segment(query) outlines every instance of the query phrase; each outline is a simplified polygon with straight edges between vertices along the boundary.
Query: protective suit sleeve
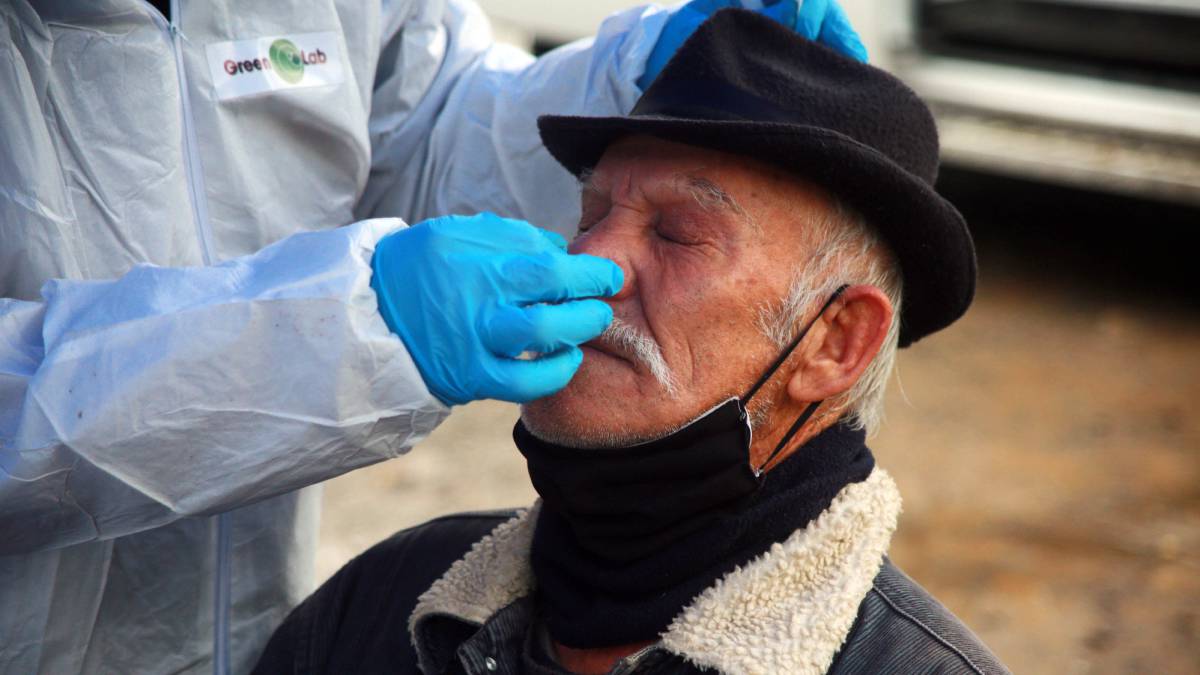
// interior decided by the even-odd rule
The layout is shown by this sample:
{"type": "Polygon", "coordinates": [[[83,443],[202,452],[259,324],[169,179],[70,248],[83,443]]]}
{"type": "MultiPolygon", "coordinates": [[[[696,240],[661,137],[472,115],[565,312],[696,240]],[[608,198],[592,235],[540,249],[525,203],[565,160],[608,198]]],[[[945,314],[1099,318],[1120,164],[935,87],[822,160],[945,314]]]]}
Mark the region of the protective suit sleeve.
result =
{"type": "Polygon", "coordinates": [[[402,224],[394,219],[363,222],[339,229],[295,235],[251,255],[207,268],[166,268],[142,265],[111,281],[51,281],[43,289],[41,302],[0,300],[0,555],[38,550],[131,533],[186,516],[222,511],[298,488],[401,453],[433,429],[449,411],[429,393],[401,341],[386,328],[370,285],[374,243],[402,224]]]}
{"type": "Polygon", "coordinates": [[[650,6],[630,9],[605,19],[595,36],[556,49],[536,59],[514,47],[493,43],[489,22],[474,3],[452,0],[430,4],[403,24],[404,30],[385,35],[372,106],[371,133],[373,152],[372,174],[358,209],[358,217],[399,216],[413,222],[436,216],[490,211],[573,236],[578,220],[578,187],[573,177],[558,165],[541,144],[535,121],[540,114],[627,114],[642,93],[636,83],[669,15],[666,9],[650,6]],[[430,54],[439,54],[438,69],[417,103],[412,89],[423,83],[419,65],[430,54]]]}

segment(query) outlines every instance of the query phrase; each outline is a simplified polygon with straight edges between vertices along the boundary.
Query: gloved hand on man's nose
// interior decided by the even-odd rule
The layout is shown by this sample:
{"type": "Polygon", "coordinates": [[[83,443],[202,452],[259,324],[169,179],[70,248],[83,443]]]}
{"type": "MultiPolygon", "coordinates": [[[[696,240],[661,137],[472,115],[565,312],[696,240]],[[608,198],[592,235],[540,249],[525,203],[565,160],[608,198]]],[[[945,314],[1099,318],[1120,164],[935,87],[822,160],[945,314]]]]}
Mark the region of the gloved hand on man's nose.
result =
{"type": "Polygon", "coordinates": [[[803,37],[817,41],[847,56],[863,62],[867,62],[867,51],[837,0],[694,0],[674,9],[646,63],[645,70],[637,83],[643,91],[651,84],[678,49],[705,20],[721,9],[732,8],[749,9],[769,17],[790,28],[803,37]]]}
{"type": "Polygon", "coordinates": [[[563,237],[522,222],[486,213],[470,216],[449,216],[428,220],[381,238],[374,252],[372,286],[378,295],[380,312],[390,329],[403,340],[432,394],[451,406],[487,397],[521,403],[553,393],[567,384],[583,360],[580,345],[598,335],[612,322],[612,309],[597,297],[614,295],[623,285],[623,272],[614,262],[591,255],[568,255],[563,237]],[[513,358],[528,350],[544,355],[531,361],[513,358]]]}

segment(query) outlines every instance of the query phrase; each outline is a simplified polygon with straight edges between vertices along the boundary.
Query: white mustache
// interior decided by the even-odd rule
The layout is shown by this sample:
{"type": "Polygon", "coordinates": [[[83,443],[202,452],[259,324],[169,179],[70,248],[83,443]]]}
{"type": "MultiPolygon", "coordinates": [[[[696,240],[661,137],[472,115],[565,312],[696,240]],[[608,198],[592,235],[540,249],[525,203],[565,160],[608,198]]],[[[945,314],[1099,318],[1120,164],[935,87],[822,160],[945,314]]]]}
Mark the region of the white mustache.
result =
{"type": "Polygon", "coordinates": [[[640,331],[630,324],[614,316],[613,321],[596,340],[606,343],[643,365],[661,385],[669,396],[675,397],[677,390],[674,374],[664,359],[661,348],[654,338],[640,331]]]}

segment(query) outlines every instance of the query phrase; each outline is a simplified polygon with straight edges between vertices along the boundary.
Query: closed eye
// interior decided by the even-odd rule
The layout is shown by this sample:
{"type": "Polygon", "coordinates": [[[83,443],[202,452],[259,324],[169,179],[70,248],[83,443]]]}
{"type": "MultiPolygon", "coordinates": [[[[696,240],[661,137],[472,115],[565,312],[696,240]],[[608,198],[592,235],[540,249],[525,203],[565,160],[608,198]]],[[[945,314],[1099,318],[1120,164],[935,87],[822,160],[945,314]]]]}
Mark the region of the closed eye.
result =
{"type": "Polygon", "coordinates": [[[676,244],[685,245],[687,243],[675,238],[661,228],[655,228],[655,233],[657,237],[665,241],[676,244]]]}
{"type": "Polygon", "coordinates": [[[660,213],[655,219],[653,226],[656,236],[668,242],[686,246],[696,245],[699,241],[694,230],[696,224],[684,218],[683,219],[677,214],[669,214],[669,218],[660,213]]]}

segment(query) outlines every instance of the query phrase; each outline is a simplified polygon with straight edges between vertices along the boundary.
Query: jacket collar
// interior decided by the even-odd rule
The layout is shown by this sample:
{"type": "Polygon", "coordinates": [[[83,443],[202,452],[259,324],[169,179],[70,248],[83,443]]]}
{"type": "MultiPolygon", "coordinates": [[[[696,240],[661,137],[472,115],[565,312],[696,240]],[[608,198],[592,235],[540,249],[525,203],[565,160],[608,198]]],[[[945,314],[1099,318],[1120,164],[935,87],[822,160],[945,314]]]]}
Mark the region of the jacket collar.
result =
{"type": "MultiPolygon", "coordinates": [[[[661,637],[661,647],[700,667],[714,668],[723,673],[825,673],[848,635],[863,601],[881,565],[900,512],[900,497],[892,478],[877,467],[865,481],[846,486],[817,519],[749,564],[733,571],[700,594],[679,614],[661,637]]],[[[426,619],[443,616],[481,626],[498,611],[534,590],[529,554],[540,502],[501,525],[477,543],[419,598],[408,627],[420,653],[419,630],[426,619]]]]}

